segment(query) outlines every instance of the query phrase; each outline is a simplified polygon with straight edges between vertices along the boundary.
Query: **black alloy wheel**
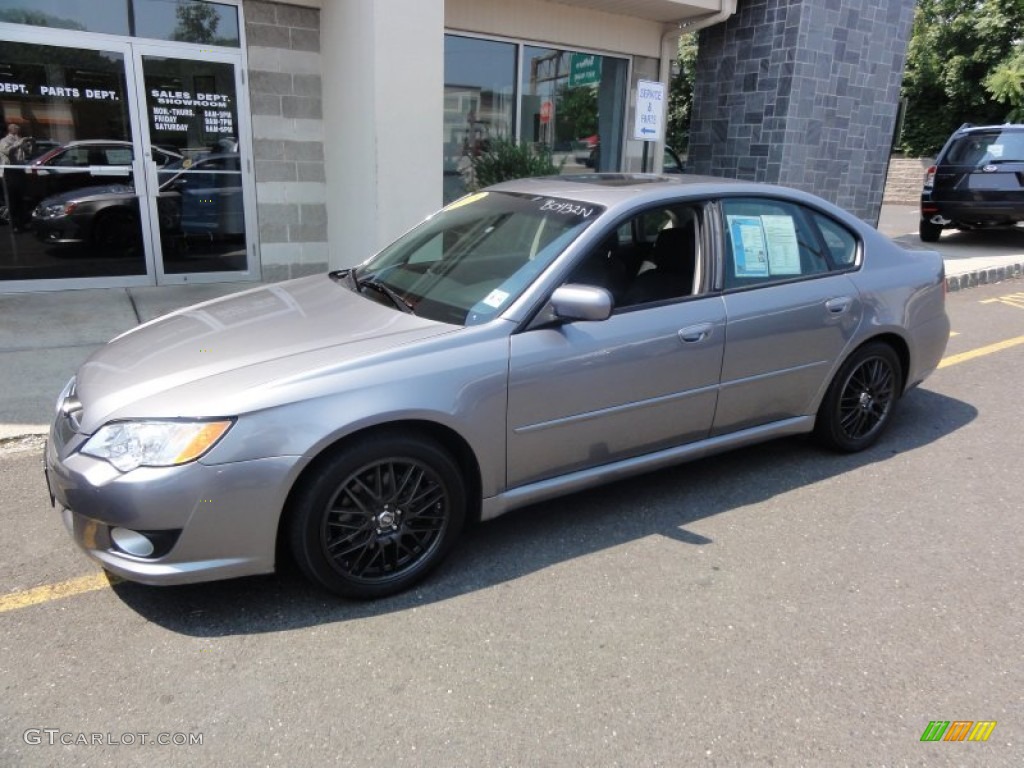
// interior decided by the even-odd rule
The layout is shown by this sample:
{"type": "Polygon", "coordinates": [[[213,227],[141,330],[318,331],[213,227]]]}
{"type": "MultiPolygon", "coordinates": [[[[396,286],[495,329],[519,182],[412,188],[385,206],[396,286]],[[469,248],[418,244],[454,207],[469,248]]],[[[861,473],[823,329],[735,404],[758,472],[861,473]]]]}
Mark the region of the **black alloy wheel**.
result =
{"type": "Polygon", "coordinates": [[[830,386],[817,415],[815,433],[819,440],[830,448],[845,452],[854,452],[863,450],[873,444],[884,430],[891,418],[893,410],[902,390],[902,372],[900,362],[895,352],[887,343],[875,342],[861,347],[842,366],[830,386]]]}
{"type": "Polygon", "coordinates": [[[420,580],[442,560],[460,533],[465,515],[465,490],[458,467],[446,452],[434,443],[414,437],[376,437],[359,443],[328,459],[309,479],[309,483],[298,493],[292,510],[291,527],[292,550],[298,564],[307,576],[336,594],[359,599],[378,598],[404,590],[420,580]]]}

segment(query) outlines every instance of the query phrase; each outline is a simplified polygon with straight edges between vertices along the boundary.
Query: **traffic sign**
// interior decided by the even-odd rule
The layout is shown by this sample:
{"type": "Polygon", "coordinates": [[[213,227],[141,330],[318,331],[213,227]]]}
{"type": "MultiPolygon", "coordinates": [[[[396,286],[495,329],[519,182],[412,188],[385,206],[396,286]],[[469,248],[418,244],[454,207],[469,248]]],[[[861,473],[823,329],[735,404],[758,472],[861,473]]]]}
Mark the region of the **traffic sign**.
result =
{"type": "Polygon", "coordinates": [[[664,111],[666,95],[666,88],[663,83],[655,81],[639,80],[637,84],[637,90],[634,129],[633,139],[650,142],[662,140],[664,126],[664,111]]]}
{"type": "Polygon", "coordinates": [[[545,100],[541,102],[540,111],[540,121],[542,124],[546,124],[550,122],[553,112],[553,103],[549,100],[545,100]]]}

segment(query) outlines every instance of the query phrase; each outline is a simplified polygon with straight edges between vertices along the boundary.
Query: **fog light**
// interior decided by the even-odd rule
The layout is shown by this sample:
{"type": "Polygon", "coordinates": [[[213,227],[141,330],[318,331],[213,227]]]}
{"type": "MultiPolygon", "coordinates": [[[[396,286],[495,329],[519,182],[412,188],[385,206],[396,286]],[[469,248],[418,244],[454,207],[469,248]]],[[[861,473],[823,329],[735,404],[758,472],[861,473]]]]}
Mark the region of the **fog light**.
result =
{"type": "Polygon", "coordinates": [[[148,557],[152,555],[154,551],[154,544],[144,535],[135,531],[119,527],[111,529],[110,535],[112,540],[118,548],[129,554],[140,557],[148,557]]]}

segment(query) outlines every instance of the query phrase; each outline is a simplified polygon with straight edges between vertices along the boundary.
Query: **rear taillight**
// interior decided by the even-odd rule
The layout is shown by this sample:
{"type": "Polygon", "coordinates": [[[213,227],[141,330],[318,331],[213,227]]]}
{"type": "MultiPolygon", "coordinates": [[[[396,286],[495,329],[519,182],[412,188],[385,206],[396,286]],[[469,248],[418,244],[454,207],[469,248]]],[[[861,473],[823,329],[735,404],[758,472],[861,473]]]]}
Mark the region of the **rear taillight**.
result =
{"type": "Polygon", "coordinates": [[[930,190],[933,188],[936,171],[936,166],[931,166],[926,170],[923,185],[925,190],[930,190]]]}

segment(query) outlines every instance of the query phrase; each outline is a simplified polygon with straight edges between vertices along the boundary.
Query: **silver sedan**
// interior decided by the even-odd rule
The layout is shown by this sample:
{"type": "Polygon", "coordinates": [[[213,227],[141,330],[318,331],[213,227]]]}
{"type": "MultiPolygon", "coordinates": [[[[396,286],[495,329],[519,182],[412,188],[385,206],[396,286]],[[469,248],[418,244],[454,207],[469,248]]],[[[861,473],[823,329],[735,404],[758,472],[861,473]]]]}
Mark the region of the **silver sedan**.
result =
{"type": "Polygon", "coordinates": [[[943,262],[934,251],[905,251],[856,218],[812,195],[784,188],[698,177],[589,175],[510,182],[459,199],[356,268],[265,286],[178,311],[125,333],[92,355],[60,395],[45,454],[47,481],[77,544],[106,570],[149,585],[194,582],[273,571],[277,553],[288,553],[315,583],[344,596],[374,599],[418,582],[445,557],[469,519],[490,519],[511,509],[675,463],[782,436],[809,432],[834,451],[860,451],[879,439],[902,395],[937,368],[948,339],[943,262]]]}

